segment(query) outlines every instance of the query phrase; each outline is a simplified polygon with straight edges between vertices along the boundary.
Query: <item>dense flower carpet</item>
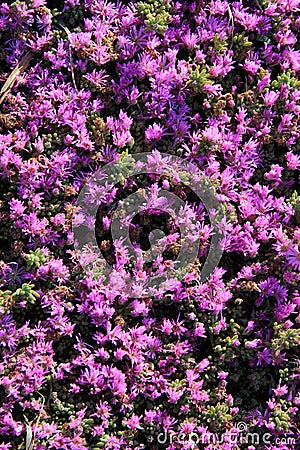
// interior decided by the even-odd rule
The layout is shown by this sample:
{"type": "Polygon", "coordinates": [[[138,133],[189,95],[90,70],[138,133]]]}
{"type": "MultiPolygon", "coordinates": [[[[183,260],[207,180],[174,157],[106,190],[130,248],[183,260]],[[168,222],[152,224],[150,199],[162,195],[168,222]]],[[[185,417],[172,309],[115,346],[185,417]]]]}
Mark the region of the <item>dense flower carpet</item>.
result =
{"type": "Polygon", "coordinates": [[[299,336],[300,201],[299,182],[300,160],[300,0],[205,1],[163,0],[126,1],[90,0],[16,0],[0,4],[0,450],[79,450],[83,449],[162,450],[188,449],[223,450],[296,450],[300,448],[299,336]],[[75,232],[81,225],[93,230],[100,251],[110,271],[107,276],[101,264],[91,266],[91,254],[77,251],[75,232]],[[115,177],[91,186],[81,206],[78,197],[94,173],[116,163],[115,177]],[[188,178],[216,197],[220,215],[187,184],[188,178]],[[181,253],[185,259],[196,248],[193,264],[176,264],[181,253]],[[214,263],[206,277],[200,277],[208,257],[214,263]],[[112,225],[118,208],[121,226],[112,233],[112,225]],[[129,215],[130,198],[139,210],[129,215]],[[210,252],[211,244],[218,233],[221,239],[210,252]],[[188,245],[180,254],[186,232],[188,245]],[[180,206],[171,214],[173,202],[180,206]],[[129,240],[121,232],[127,229],[129,240]]]}

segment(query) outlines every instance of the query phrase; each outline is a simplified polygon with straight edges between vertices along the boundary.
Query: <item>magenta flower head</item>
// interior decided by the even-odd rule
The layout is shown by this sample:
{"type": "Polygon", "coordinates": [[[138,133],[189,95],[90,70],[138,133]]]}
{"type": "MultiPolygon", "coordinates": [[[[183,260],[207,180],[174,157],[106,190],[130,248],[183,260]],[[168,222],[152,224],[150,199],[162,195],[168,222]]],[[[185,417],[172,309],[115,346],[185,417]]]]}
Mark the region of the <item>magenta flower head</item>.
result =
{"type": "MultiPolygon", "coordinates": [[[[95,218],[98,206],[90,194],[97,191],[101,194],[105,185],[111,185],[112,181],[124,180],[125,176],[131,176],[150,173],[160,177],[167,172],[172,178],[175,174],[176,183],[183,182],[192,189],[208,209],[211,222],[214,227],[211,247],[203,271],[204,280],[214,269],[222,254],[220,243],[222,236],[217,227],[217,221],[221,220],[223,213],[221,205],[216,199],[213,187],[205,176],[197,171],[196,167],[178,158],[153,152],[121,157],[115,164],[106,166],[92,176],[80,194],[77,203],[77,214],[74,218],[73,229],[78,257],[84,257],[85,262],[87,252],[93,255],[94,273],[98,273],[99,262],[96,261],[98,252],[95,232],[91,218],[95,218]]],[[[169,271],[169,275],[165,274],[139,279],[143,286],[143,294],[145,296],[148,288],[158,283],[162,286],[168,286],[167,279],[171,277],[183,277],[186,269],[194,262],[199,250],[199,234],[196,224],[196,217],[191,208],[178,197],[169,191],[160,188],[155,183],[149,190],[137,191],[120,204],[115,217],[111,224],[113,241],[116,248],[116,268],[127,263],[134,257],[135,251],[129,239],[128,230],[128,223],[137,213],[149,211],[153,214],[158,214],[161,210],[177,218],[181,234],[181,249],[175,265],[175,272],[169,271]]],[[[109,277],[114,269],[106,266],[105,272],[100,270],[101,276],[109,277]]],[[[135,295],[129,285],[130,296],[135,295]]],[[[126,282],[131,281],[128,277],[126,282]]]]}
{"type": "Polygon", "coordinates": [[[117,449],[127,450],[178,449],[232,450],[236,448],[295,450],[299,448],[299,414],[300,234],[299,172],[300,168],[300,0],[211,1],[155,0],[123,1],[95,0],[19,0],[0,3],[0,255],[0,449],[48,450],[117,449]]]}

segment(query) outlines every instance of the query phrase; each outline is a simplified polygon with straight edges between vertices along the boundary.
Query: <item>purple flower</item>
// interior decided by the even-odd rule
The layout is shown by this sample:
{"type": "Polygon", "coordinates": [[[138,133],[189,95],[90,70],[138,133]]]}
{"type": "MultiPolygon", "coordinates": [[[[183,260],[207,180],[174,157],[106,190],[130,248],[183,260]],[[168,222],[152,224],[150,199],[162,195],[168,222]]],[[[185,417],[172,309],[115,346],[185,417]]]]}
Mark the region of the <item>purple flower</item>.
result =
{"type": "Polygon", "coordinates": [[[147,141],[157,140],[161,139],[161,138],[165,133],[166,129],[159,124],[154,123],[154,124],[149,126],[145,131],[145,136],[147,141]]]}
{"type": "Polygon", "coordinates": [[[289,248],[285,254],[286,259],[288,263],[293,267],[291,268],[298,270],[300,267],[300,253],[299,249],[297,245],[295,245],[290,248],[289,248]]]}
{"type": "Polygon", "coordinates": [[[257,357],[257,365],[260,366],[270,365],[273,359],[272,353],[266,348],[261,351],[258,352],[257,357]]]}

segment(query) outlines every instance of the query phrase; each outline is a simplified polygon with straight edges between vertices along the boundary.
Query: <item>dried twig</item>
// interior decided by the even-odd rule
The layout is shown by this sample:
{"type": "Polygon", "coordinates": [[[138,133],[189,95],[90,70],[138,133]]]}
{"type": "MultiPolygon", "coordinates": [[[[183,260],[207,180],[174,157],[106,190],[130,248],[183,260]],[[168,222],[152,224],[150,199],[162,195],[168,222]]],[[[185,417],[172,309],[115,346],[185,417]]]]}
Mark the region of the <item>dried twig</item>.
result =
{"type": "Polygon", "coordinates": [[[22,58],[17,65],[13,70],[4,84],[1,89],[0,94],[0,105],[1,105],[11,89],[16,79],[27,67],[31,58],[31,53],[29,50],[22,58]]]}
{"type": "Polygon", "coordinates": [[[26,416],[24,414],[24,418],[26,423],[26,439],[25,446],[26,450],[31,450],[33,447],[33,438],[32,427],[28,420],[26,416]]]}
{"type": "Polygon", "coordinates": [[[71,33],[69,29],[60,21],[57,21],[58,26],[59,26],[64,30],[67,35],[67,38],[69,42],[69,51],[70,67],[72,80],[75,90],[78,91],[75,79],[73,61],[72,52],[73,46],[71,33]]]}
{"type": "Polygon", "coordinates": [[[26,441],[25,446],[26,444],[26,450],[33,450],[34,448],[35,435],[40,419],[45,404],[45,400],[44,395],[40,394],[43,400],[41,408],[39,412],[39,414],[35,424],[34,425],[34,429],[32,432],[32,424],[30,423],[25,415],[24,416],[26,424],[26,441]]]}
{"type": "MultiPolygon", "coordinates": [[[[234,30],[234,20],[233,15],[229,4],[227,10],[228,11],[229,19],[229,25],[231,25],[231,38],[230,47],[231,49],[233,44],[234,30]]],[[[228,28],[229,30],[229,27],[228,28]]]]}
{"type": "Polygon", "coordinates": [[[263,11],[263,9],[259,2],[259,0],[254,0],[255,3],[260,10],[261,11],[263,11]]]}

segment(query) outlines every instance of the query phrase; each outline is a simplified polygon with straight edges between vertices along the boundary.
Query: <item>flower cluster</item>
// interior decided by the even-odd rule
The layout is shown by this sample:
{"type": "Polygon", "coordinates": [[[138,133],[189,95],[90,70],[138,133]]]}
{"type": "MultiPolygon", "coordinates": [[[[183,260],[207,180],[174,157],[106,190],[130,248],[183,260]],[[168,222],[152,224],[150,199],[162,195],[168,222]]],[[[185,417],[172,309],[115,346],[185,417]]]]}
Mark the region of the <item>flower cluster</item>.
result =
{"type": "Polygon", "coordinates": [[[95,449],[198,449],[191,440],[181,441],[182,434],[242,434],[237,424],[243,421],[251,433],[268,433],[270,444],[238,441],[202,444],[204,450],[265,449],[295,450],[299,448],[300,306],[300,195],[298,190],[300,163],[300,0],[209,1],[161,0],[114,2],[106,0],[15,0],[0,4],[0,339],[1,361],[0,449],[72,450],[95,449]],[[224,234],[222,260],[206,280],[199,278],[213,233],[205,208],[181,182],[175,169],[160,183],[153,174],[129,178],[89,194],[92,202],[102,202],[95,225],[98,243],[113,271],[109,284],[82,269],[74,248],[72,221],[79,216],[75,202],[88,177],[107,163],[130,160],[129,155],[152,151],[154,164],[161,164],[160,153],[174,155],[196,165],[212,184],[226,213],[218,225],[224,234]],[[196,220],[195,233],[201,238],[197,260],[181,280],[173,277],[166,286],[154,285],[150,295],[143,295],[143,283],[149,275],[149,268],[141,253],[149,250],[149,235],[153,229],[163,230],[167,236],[160,239],[166,250],[153,261],[158,274],[174,265],[180,246],[180,234],[173,218],[159,211],[162,201],[157,192],[161,189],[173,191],[185,204],[177,218],[182,225],[196,220]],[[110,228],[114,208],[140,187],[146,191],[146,211],[131,221],[129,234],[140,258],[132,262],[122,239],[113,241],[110,228]],[[126,277],[136,281],[136,297],[127,295],[123,282],[126,277]],[[158,442],[160,432],[170,437],[164,445],[158,442]]]}

